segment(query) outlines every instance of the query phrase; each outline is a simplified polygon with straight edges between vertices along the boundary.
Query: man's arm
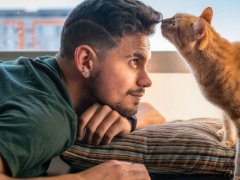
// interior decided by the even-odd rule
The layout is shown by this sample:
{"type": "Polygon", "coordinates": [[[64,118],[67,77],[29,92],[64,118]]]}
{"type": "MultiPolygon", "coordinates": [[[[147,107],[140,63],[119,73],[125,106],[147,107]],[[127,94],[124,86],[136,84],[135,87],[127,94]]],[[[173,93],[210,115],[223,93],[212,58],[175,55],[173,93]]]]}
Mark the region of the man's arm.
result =
{"type": "MultiPolygon", "coordinates": [[[[142,164],[137,164],[119,161],[113,160],[111,160],[82,172],[80,173],[73,174],[69,174],[52,177],[45,177],[31,178],[27,180],[93,180],[91,179],[105,180],[107,176],[109,178],[107,179],[112,179],[119,180],[123,179],[134,180],[150,180],[150,177],[147,171],[145,166],[142,164]]],[[[3,180],[21,180],[19,179],[10,177],[5,175],[7,171],[7,167],[3,160],[1,156],[0,157],[0,179],[3,180]]]]}
{"type": "Polygon", "coordinates": [[[1,155],[0,157],[0,172],[1,174],[5,173],[3,161],[1,155]]]}
{"type": "Polygon", "coordinates": [[[8,174],[8,172],[9,172],[5,162],[4,161],[1,155],[0,156],[0,179],[3,180],[9,180],[11,179],[4,174],[8,174]]]}
{"type": "MultiPolygon", "coordinates": [[[[10,174],[9,171],[9,170],[6,164],[1,155],[0,156],[0,174],[10,174]]],[[[0,177],[0,179],[1,179],[1,178],[0,177]]]]}

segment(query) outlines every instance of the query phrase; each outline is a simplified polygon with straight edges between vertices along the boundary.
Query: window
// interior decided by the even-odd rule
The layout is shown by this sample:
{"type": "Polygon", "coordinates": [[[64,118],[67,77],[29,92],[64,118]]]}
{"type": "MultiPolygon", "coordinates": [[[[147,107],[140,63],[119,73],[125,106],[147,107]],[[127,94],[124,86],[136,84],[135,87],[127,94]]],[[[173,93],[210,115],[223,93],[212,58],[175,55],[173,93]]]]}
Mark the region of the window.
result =
{"type": "Polygon", "coordinates": [[[79,1],[69,0],[60,0],[62,1],[54,0],[49,1],[45,0],[12,0],[6,1],[0,0],[1,4],[0,11],[0,50],[3,51],[30,50],[40,51],[47,50],[58,50],[59,48],[60,35],[65,18],[69,12],[79,1]]]}

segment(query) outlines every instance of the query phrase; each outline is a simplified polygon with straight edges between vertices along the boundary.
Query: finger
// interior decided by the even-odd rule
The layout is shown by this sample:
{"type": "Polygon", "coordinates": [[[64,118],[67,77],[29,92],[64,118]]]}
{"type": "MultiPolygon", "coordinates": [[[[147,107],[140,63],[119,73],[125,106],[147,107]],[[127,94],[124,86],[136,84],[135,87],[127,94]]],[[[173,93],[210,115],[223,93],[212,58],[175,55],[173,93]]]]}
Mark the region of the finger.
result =
{"type": "Polygon", "coordinates": [[[100,105],[96,103],[96,104],[93,105],[89,108],[79,117],[78,122],[77,137],[77,138],[79,141],[83,140],[84,135],[84,131],[86,126],[88,122],[92,117],[97,110],[100,106],[100,105]]]}
{"type": "Polygon", "coordinates": [[[98,145],[102,142],[101,141],[105,134],[114,123],[118,120],[120,116],[118,112],[116,111],[111,111],[107,117],[106,117],[104,121],[101,122],[101,123],[96,130],[93,136],[93,141],[92,141],[94,145],[98,145]]]}
{"type": "Polygon", "coordinates": [[[102,140],[102,144],[109,144],[116,135],[121,134],[123,135],[124,134],[128,132],[126,131],[128,128],[126,124],[126,122],[129,123],[127,119],[122,117],[120,117],[108,130],[105,134],[102,140]]]}
{"type": "Polygon", "coordinates": [[[109,116],[109,114],[112,110],[109,106],[105,105],[100,107],[99,107],[95,114],[92,117],[86,126],[85,140],[89,143],[87,144],[92,144],[93,140],[93,135],[100,124],[105,121],[105,118],[109,116]]]}

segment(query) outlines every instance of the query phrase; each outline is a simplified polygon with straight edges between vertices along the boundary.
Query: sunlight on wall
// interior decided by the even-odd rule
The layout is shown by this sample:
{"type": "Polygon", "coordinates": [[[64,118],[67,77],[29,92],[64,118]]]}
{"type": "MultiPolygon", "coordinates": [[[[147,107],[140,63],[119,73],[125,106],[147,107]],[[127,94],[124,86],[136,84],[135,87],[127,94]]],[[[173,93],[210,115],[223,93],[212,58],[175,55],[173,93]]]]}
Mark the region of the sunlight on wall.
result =
{"type": "Polygon", "coordinates": [[[158,109],[159,112],[163,114],[167,121],[173,121],[171,120],[181,119],[186,120],[192,118],[210,117],[215,118],[222,118],[222,111],[218,108],[210,103],[205,99],[201,93],[197,84],[192,74],[188,73],[151,73],[150,76],[153,82],[150,88],[146,89],[146,93],[142,100],[144,102],[148,102],[158,109]]]}

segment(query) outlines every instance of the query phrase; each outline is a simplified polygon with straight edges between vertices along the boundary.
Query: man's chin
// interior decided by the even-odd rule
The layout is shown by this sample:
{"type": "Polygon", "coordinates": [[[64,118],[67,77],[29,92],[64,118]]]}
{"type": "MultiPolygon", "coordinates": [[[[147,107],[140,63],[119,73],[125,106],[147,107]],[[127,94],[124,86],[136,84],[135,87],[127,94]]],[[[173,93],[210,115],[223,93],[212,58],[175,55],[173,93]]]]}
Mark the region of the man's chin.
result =
{"type": "Polygon", "coordinates": [[[128,117],[132,116],[136,114],[138,109],[138,105],[138,104],[131,107],[129,107],[121,105],[117,105],[114,109],[119,112],[122,116],[127,117],[128,117]]]}
{"type": "Polygon", "coordinates": [[[115,103],[113,104],[101,102],[101,104],[105,104],[110,106],[111,108],[115,110],[120,114],[125,117],[130,117],[136,114],[138,110],[139,101],[130,101],[132,102],[122,103],[124,102],[120,103],[115,103]]]}

